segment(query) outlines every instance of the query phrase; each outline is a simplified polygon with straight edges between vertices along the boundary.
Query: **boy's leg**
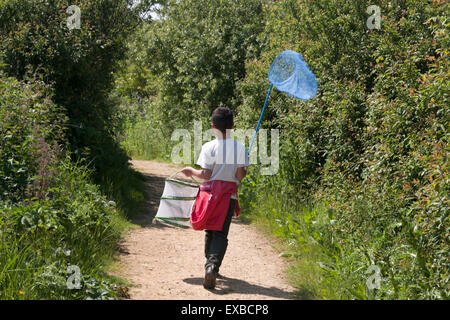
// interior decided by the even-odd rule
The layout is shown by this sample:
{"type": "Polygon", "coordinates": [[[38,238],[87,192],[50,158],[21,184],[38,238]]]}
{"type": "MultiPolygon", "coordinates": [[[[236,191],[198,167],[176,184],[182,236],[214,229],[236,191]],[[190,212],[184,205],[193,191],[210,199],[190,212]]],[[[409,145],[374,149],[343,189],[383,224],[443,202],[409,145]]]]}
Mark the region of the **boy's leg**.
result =
{"type": "Polygon", "coordinates": [[[231,222],[235,207],[236,201],[235,199],[231,199],[227,214],[221,231],[210,231],[206,233],[205,240],[205,253],[207,260],[205,266],[206,269],[209,266],[213,266],[216,273],[218,273],[220,267],[226,251],[228,243],[228,239],[227,238],[231,222]]]}
{"type": "Polygon", "coordinates": [[[211,244],[213,237],[213,231],[209,230],[205,230],[205,258],[207,258],[209,250],[210,250],[211,244]]]}

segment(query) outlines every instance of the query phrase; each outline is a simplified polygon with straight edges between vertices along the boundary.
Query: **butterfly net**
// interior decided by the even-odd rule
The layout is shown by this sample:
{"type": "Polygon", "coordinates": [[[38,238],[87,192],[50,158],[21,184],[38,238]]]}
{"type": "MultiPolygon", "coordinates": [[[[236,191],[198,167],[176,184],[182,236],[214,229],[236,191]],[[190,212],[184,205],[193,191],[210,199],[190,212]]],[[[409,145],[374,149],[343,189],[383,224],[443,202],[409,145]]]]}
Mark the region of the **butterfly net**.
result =
{"type": "Polygon", "coordinates": [[[316,79],[314,75],[308,67],[301,54],[290,50],[287,50],[282,52],[276,57],[269,70],[268,78],[271,83],[275,85],[278,90],[286,93],[299,99],[307,100],[315,96],[318,87],[316,79]]]}

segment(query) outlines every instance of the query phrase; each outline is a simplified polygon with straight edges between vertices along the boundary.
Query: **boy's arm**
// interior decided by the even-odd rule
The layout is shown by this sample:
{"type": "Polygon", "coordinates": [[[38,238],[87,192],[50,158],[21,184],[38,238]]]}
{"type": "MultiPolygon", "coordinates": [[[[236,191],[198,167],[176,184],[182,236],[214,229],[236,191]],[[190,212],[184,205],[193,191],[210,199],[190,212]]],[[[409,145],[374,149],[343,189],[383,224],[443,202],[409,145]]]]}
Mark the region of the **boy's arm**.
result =
{"type": "Polygon", "coordinates": [[[203,145],[196,164],[201,167],[200,171],[191,167],[185,167],[180,171],[188,177],[194,176],[201,179],[208,180],[211,178],[213,165],[212,160],[210,155],[211,153],[209,144],[203,145]]]}
{"type": "Polygon", "coordinates": [[[236,170],[235,177],[240,181],[246,176],[248,167],[250,163],[249,162],[249,156],[247,152],[246,151],[245,146],[241,144],[240,149],[238,167],[236,170]]]}
{"type": "Polygon", "coordinates": [[[188,177],[194,176],[199,178],[202,179],[206,180],[210,179],[212,174],[212,170],[208,169],[204,169],[198,170],[191,167],[186,167],[180,171],[188,177]]]}

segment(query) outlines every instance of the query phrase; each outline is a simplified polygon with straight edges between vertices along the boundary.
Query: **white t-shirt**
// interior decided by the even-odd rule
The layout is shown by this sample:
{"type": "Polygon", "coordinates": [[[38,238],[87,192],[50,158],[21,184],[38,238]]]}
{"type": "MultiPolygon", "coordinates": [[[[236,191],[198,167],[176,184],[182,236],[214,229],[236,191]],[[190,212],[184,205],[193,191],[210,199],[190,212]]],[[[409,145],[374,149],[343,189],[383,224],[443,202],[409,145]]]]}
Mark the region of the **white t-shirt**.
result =
{"type": "Polygon", "coordinates": [[[249,165],[249,160],[247,152],[244,145],[242,143],[230,138],[225,139],[216,139],[206,143],[202,147],[199,157],[196,163],[204,169],[208,169],[212,171],[211,178],[208,180],[221,180],[239,183],[239,181],[235,176],[237,168],[241,167],[245,167],[249,165]]]}

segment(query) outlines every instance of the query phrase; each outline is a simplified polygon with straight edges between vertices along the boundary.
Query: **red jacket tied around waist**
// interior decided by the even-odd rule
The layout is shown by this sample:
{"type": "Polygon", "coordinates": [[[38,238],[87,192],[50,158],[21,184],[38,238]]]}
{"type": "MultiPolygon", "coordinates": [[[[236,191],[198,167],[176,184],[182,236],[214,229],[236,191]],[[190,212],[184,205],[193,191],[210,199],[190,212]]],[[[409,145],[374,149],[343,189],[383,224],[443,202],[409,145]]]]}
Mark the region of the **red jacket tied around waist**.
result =
{"type": "MultiPolygon", "coordinates": [[[[191,224],[194,230],[212,230],[221,231],[228,211],[231,195],[237,193],[237,184],[233,182],[219,180],[205,181],[200,187],[195,201],[191,215],[191,224]]],[[[240,210],[237,199],[236,199],[235,213],[238,217],[240,210]]]]}

